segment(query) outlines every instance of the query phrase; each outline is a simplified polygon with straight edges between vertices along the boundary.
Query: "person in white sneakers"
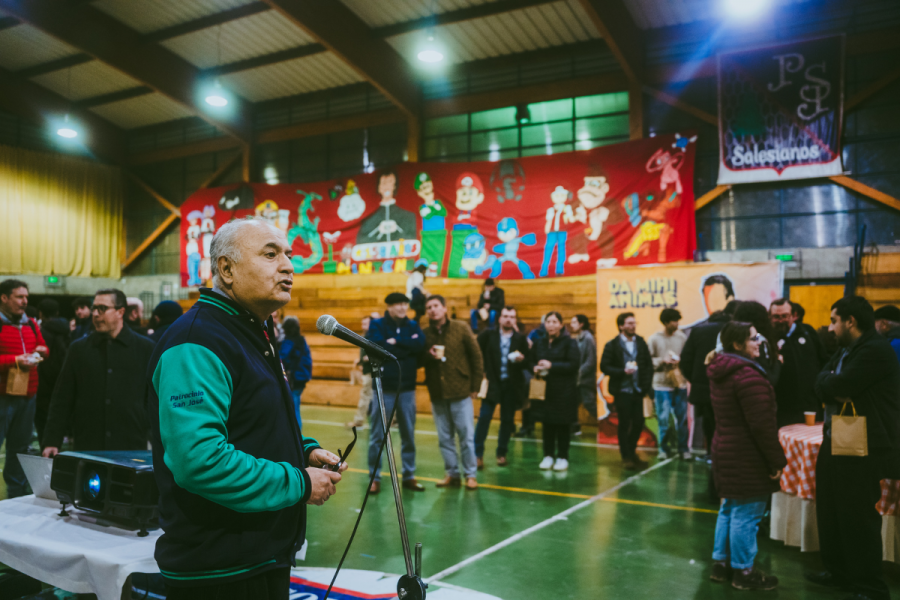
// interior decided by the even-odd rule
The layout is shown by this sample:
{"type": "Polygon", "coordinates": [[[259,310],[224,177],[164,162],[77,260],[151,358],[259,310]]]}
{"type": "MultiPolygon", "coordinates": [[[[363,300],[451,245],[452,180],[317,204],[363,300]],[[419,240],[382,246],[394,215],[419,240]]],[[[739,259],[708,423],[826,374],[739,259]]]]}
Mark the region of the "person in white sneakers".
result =
{"type": "Polygon", "coordinates": [[[678,457],[689,461],[692,457],[688,445],[689,435],[687,417],[688,408],[687,395],[687,382],[679,368],[680,356],[687,340],[686,334],[678,328],[682,314],[675,308],[666,308],[661,311],[660,318],[663,328],[649,337],[648,344],[654,370],[652,386],[654,391],[656,410],[659,428],[659,459],[663,460],[668,458],[666,444],[672,445],[668,438],[670,415],[674,418],[678,457]]]}
{"type": "Polygon", "coordinates": [[[545,470],[565,471],[568,467],[571,426],[577,419],[580,398],[577,387],[577,380],[581,356],[577,342],[571,338],[564,328],[562,316],[557,312],[550,312],[545,316],[544,324],[547,336],[536,341],[533,348],[535,376],[546,380],[546,387],[543,416],[543,442],[544,458],[538,467],[545,470]]]}

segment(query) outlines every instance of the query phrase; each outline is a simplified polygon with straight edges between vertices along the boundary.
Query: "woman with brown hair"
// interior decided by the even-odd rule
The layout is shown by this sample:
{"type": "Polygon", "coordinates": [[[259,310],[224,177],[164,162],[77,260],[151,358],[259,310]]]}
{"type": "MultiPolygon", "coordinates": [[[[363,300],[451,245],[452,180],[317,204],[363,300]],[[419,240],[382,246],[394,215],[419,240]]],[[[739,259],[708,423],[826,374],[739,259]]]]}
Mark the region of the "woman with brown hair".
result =
{"type": "Polygon", "coordinates": [[[733,587],[743,590],[772,590],[778,585],[778,579],[755,568],[754,561],[757,551],[756,539],[759,522],[765,512],[768,498],[779,489],[779,482],[786,460],[778,439],[774,390],[764,369],[759,363],[760,347],[764,340],[751,323],[732,321],[721,330],[722,351],[714,356],[707,368],[710,383],[711,401],[716,417],[716,427],[712,445],[713,474],[721,503],[716,528],[711,580],[722,583],[731,578],[733,587]]]}

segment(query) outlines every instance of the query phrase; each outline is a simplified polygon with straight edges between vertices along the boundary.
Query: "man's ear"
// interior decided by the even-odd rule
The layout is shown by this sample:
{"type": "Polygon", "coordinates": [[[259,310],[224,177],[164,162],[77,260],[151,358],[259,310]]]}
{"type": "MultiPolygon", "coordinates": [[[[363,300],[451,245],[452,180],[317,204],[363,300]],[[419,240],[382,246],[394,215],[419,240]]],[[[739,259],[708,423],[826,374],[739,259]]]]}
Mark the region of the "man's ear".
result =
{"type": "Polygon", "coordinates": [[[229,287],[234,281],[234,264],[227,256],[219,256],[217,264],[217,268],[220,281],[229,287]]]}

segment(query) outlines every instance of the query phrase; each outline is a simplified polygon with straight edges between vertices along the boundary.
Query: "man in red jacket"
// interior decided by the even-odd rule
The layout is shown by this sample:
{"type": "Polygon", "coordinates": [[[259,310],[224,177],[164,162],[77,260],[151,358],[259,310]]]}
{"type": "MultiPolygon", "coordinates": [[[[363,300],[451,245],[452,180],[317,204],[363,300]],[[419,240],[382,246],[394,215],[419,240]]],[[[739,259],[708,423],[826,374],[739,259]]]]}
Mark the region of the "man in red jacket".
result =
{"type": "Polygon", "coordinates": [[[36,405],[36,394],[38,386],[38,373],[36,367],[41,358],[48,357],[48,351],[37,324],[25,315],[29,292],[27,284],[19,280],[7,279],[0,283],[0,444],[6,439],[6,461],[3,475],[9,498],[26,495],[28,491],[27,481],[17,455],[26,452],[31,442],[36,405]],[[24,392],[8,387],[10,371],[16,367],[28,376],[27,388],[24,392]],[[15,390],[15,395],[8,393],[15,390]]]}

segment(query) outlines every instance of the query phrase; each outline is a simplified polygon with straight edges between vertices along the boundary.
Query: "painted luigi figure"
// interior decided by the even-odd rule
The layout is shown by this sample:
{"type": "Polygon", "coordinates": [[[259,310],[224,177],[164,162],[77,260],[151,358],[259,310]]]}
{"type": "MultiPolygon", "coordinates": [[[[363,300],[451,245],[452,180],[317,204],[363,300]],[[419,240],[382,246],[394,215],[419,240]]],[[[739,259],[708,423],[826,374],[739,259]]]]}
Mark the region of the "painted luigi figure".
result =
{"type": "Polygon", "coordinates": [[[427,276],[439,276],[442,270],[446,244],[446,222],[447,212],[442,202],[435,197],[434,184],[428,173],[420,172],[414,180],[414,187],[418,196],[423,200],[424,204],[418,209],[422,220],[422,247],[420,257],[428,262],[427,276]]]}

